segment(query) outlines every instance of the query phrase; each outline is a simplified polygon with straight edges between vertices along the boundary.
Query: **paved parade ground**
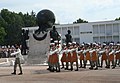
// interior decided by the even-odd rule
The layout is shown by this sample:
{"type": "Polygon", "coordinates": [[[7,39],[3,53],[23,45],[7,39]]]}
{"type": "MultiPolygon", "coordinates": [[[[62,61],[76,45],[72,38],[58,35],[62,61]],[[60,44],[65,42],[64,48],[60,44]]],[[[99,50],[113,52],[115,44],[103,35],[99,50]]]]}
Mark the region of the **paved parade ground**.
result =
{"type": "MultiPolygon", "coordinates": [[[[116,67],[115,69],[110,69],[100,68],[97,70],[89,70],[89,68],[83,69],[84,68],[79,68],[79,71],[75,71],[63,70],[62,68],[61,72],[50,72],[46,70],[47,68],[47,66],[27,66],[23,65],[23,75],[11,75],[11,72],[13,72],[13,66],[7,67],[0,67],[0,83],[120,83],[120,67],[116,67]]],[[[17,73],[19,73],[19,69],[17,69],[17,73]]]]}

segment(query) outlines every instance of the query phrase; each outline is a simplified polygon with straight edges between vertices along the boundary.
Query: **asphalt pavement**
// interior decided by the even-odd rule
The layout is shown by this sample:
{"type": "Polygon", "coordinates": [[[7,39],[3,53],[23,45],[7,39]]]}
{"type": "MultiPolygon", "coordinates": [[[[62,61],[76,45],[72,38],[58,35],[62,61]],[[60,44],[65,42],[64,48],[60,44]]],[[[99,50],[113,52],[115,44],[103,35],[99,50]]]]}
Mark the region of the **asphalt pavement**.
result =
{"type": "MultiPolygon", "coordinates": [[[[103,67],[104,68],[100,68],[97,70],[89,70],[89,67],[85,68],[87,69],[81,68],[79,68],[79,71],[74,71],[75,70],[75,66],[73,71],[67,70],[61,69],[61,72],[49,72],[47,69],[46,71],[47,67],[48,66],[40,65],[28,65],[30,66],[26,65],[24,65],[22,66],[23,70],[23,75],[12,75],[11,74],[13,71],[13,66],[1,67],[0,68],[0,83],[120,83],[120,67],[116,67],[115,69],[107,69],[103,67]]],[[[19,73],[19,68],[17,68],[17,74],[19,73]]]]}

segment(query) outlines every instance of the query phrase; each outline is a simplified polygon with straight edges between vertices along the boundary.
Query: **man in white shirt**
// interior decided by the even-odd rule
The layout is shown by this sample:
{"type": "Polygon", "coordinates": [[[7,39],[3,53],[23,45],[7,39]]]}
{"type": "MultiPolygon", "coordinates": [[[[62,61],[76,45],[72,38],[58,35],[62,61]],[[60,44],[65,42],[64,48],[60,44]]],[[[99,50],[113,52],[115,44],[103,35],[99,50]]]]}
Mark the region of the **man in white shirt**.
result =
{"type": "Polygon", "coordinates": [[[17,63],[19,65],[20,73],[17,75],[22,75],[23,73],[22,74],[22,69],[20,59],[23,58],[22,53],[21,55],[21,51],[18,45],[15,45],[16,51],[17,52],[11,53],[11,57],[13,55],[17,56],[15,58],[14,68],[14,72],[12,73],[10,73],[16,75],[16,73],[17,63]]]}

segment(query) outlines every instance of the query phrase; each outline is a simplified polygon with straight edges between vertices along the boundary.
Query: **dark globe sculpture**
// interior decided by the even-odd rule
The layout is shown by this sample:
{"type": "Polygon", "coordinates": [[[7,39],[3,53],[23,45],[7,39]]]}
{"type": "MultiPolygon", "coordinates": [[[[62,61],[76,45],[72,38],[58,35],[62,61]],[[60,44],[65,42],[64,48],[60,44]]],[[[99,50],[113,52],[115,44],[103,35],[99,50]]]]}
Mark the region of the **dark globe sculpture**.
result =
{"type": "Polygon", "coordinates": [[[36,30],[34,34],[33,35],[33,36],[35,39],[40,41],[45,39],[47,35],[47,32],[52,29],[53,24],[54,26],[55,20],[55,16],[53,12],[49,10],[45,9],[46,10],[40,10],[42,11],[38,12],[37,17],[37,22],[39,27],[38,30],[36,30]],[[39,35],[41,34],[44,36],[41,37],[37,35],[39,35]]]}
{"type": "Polygon", "coordinates": [[[52,27],[52,26],[55,22],[55,17],[52,11],[48,10],[43,10],[39,12],[38,12],[37,16],[37,20],[38,26],[45,25],[49,26],[47,27],[52,27]]]}

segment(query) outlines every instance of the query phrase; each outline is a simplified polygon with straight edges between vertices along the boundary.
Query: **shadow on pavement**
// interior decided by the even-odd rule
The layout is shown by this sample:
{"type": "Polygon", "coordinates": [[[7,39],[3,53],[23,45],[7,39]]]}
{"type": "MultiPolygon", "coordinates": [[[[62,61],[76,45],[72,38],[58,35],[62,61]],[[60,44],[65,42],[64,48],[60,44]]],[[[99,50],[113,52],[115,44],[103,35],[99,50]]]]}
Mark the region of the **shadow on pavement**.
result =
{"type": "Polygon", "coordinates": [[[5,75],[0,75],[0,79],[2,77],[13,76],[15,75],[9,74],[3,74],[5,75]]]}

